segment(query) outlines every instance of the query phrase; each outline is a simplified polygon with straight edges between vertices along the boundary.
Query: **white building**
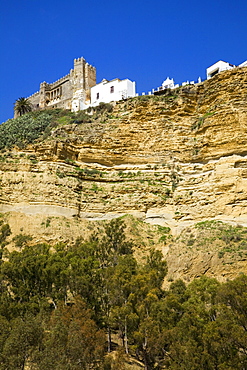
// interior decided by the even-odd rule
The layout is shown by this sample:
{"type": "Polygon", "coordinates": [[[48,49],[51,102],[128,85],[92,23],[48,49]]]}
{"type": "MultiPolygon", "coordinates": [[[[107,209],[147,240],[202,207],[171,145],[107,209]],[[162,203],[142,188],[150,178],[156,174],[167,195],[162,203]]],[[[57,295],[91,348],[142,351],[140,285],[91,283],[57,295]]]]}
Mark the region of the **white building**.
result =
{"type": "Polygon", "coordinates": [[[246,61],[242,63],[237,67],[246,67],[247,65],[247,61],[246,61]]]}
{"type": "Polygon", "coordinates": [[[216,75],[216,74],[226,70],[231,70],[229,69],[235,68],[235,65],[233,65],[227,62],[221,61],[219,61],[214,64],[206,69],[207,80],[208,79],[209,79],[216,75]]]}
{"type": "Polygon", "coordinates": [[[109,103],[113,101],[117,101],[131,97],[135,97],[136,95],[135,82],[133,82],[128,79],[121,80],[116,78],[116,79],[110,81],[103,79],[100,83],[96,85],[91,88],[91,106],[97,106],[100,102],[109,103]]]}
{"type": "Polygon", "coordinates": [[[173,89],[175,87],[174,83],[174,79],[172,78],[171,80],[168,76],[167,79],[162,83],[162,87],[163,89],[168,88],[173,89]]]}

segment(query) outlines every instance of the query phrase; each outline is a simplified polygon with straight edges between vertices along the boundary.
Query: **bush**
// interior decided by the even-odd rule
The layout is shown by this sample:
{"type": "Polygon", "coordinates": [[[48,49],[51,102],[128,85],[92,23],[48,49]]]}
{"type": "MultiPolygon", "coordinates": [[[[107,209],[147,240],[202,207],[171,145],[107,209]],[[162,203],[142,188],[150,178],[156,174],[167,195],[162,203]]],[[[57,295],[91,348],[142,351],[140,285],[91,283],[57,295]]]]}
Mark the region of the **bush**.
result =
{"type": "Polygon", "coordinates": [[[42,135],[47,127],[50,125],[52,119],[52,115],[45,112],[43,112],[38,115],[31,114],[26,114],[22,116],[15,119],[11,119],[0,125],[0,149],[9,148],[16,146],[20,148],[24,148],[28,144],[32,143],[42,135]]]}
{"type": "Polygon", "coordinates": [[[99,113],[100,112],[108,112],[108,113],[112,112],[113,108],[113,106],[109,103],[105,103],[101,102],[98,106],[95,107],[95,111],[99,113]]]}
{"type": "Polygon", "coordinates": [[[13,239],[14,243],[15,241],[15,246],[19,248],[23,248],[22,247],[27,245],[28,242],[32,240],[32,236],[23,234],[20,234],[16,235],[13,239]]]}
{"type": "Polygon", "coordinates": [[[92,122],[92,118],[86,113],[84,112],[86,111],[79,111],[76,115],[76,116],[73,122],[74,123],[78,124],[83,123],[90,123],[92,122]]]}
{"type": "Polygon", "coordinates": [[[2,225],[2,226],[0,230],[0,243],[3,247],[5,245],[5,241],[7,237],[11,234],[11,230],[9,224],[6,224],[2,225]]]}

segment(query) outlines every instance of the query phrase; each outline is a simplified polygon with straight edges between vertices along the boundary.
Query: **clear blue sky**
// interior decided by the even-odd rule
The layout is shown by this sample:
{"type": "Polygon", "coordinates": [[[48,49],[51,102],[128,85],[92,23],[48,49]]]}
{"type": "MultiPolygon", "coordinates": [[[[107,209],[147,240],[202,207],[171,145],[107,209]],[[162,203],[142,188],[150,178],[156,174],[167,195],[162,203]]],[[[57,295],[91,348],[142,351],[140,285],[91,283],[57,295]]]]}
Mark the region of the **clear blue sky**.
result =
{"type": "Polygon", "coordinates": [[[137,84],[137,92],[147,91],[160,85],[167,76],[174,78],[177,83],[196,79],[200,76],[205,79],[205,69],[220,59],[235,64],[239,64],[247,59],[247,0],[241,0],[168,0],[123,0],[88,1],[80,0],[51,0],[47,1],[29,0],[0,0],[0,123],[13,116],[13,103],[17,98],[30,95],[38,90],[40,82],[45,81],[50,83],[67,74],[73,66],[73,59],[82,56],[97,69],[97,80],[118,78],[135,80],[137,84]]]}

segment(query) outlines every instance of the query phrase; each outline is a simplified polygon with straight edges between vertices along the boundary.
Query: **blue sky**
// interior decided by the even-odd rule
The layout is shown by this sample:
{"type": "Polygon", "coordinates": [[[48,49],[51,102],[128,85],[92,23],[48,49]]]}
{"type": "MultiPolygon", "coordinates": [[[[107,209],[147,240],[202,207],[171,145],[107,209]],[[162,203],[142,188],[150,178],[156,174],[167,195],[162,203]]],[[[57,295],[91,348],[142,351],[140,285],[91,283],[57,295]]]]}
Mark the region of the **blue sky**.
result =
{"type": "Polygon", "coordinates": [[[30,95],[38,90],[40,82],[45,81],[50,83],[67,74],[73,66],[73,59],[82,56],[97,69],[97,80],[119,78],[128,78],[137,82],[137,92],[146,92],[160,85],[167,76],[174,78],[177,84],[187,80],[195,80],[200,76],[205,79],[205,69],[219,59],[235,64],[239,64],[247,59],[247,0],[211,0],[174,0],[170,1],[164,0],[130,0],[118,1],[51,0],[47,1],[29,0],[0,0],[0,123],[13,116],[13,103],[17,98],[30,95]]]}

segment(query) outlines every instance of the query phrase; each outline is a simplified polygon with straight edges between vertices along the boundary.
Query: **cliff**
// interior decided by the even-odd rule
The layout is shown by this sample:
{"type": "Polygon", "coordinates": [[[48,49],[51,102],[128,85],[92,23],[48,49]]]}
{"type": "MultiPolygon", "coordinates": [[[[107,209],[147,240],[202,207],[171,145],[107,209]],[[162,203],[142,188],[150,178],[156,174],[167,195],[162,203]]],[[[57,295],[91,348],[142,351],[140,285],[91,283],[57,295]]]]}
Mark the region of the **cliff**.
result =
{"type": "MultiPolygon", "coordinates": [[[[233,259],[236,263],[235,268],[219,255],[219,248],[226,248],[222,245],[215,248],[215,243],[206,243],[206,247],[198,245],[197,240],[201,234],[195,226],[199,222],[210,220],[221,221],[229,225],[247,227],[247,109],[247,68],[237,68],[220,74],[200,84],[187,86],[170,91],[161,96],[143,96],[116,103],[112,112],[95,113],[82,123],[65,121],[57,125],[45,140],[35,142],[24,149],[17,148],[1,153],[0,172],[1,185],[0,202],[0,212],[6,213],[16,232],[33,233],[42,218],[58,218],[70,223],[82,224],[88,221],[105,220],[128,214],[148,223],[170,228],[172,236],[161,243],[157,243],[157,247],[161,248],[170,266],[168,280],[182,276],[188,280],[205,273],[226,278],[247,270],[244,263],[245,255],[233,259]],[[193,247],[186,244],[193,238],[193,247]],[[183,237],[192,233],[193,237],[183,237]]],[[[80,232],[74,228],[73,235],[80,232]]]]}

